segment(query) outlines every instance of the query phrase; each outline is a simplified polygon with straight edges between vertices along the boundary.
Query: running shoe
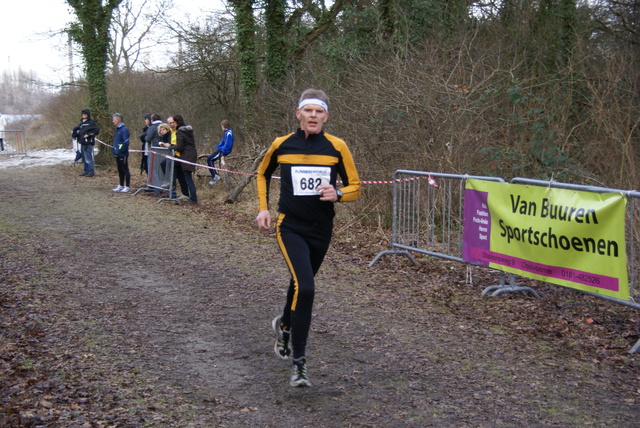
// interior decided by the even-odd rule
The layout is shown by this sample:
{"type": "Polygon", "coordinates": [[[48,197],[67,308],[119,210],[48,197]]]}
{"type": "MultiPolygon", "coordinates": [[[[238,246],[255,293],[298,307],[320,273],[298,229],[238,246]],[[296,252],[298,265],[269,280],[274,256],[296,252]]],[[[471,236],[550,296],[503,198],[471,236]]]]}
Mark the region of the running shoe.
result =
{"type": "Polygon", "coordinates": [[[272,321],[272,327],[275,333],[276,338],[274,348],[276,355],[280,358],[285,360],[289,357],[291,353],[290,344],[290,332],[281,330],[280,316],[276,316],[272,321]]]}
{"type": "Polygon", "coordinates": [[[112,189],[113,192],[120,192],[123,188],[123,186],[119,185],[112,189]]]}
{"type": "Polygon", "coordinates": [[[294,387],[310,387],[311,383],[308,378],[307,367],[304,357],[298,361],[294,361],[292,367],[292,373],[290,381],[290,385],[294,387]]]}

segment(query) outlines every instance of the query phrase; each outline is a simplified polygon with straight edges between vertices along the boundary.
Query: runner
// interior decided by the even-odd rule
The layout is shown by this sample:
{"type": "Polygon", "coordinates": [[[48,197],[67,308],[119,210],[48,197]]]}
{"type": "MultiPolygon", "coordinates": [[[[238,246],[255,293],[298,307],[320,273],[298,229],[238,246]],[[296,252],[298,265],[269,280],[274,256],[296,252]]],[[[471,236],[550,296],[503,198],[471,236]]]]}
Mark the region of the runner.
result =
{"type": "Polygon", "coordinates": [[[278,244],[291,273],[291,277],[284,309],[282,314],[273,319],[272,326],[276,335],[275,352],[282,360],[292,357],[293,363],[290,384],[294,386],[311,386],[308,376],[306,361],[306,345],[310,327],[315,289],[314,278],[321,265],[329,246],[332,234],[335,202],[356,200],[360,193],[360,183],[352,156],[345,142],[337,137],[323,132],[323,125],[328,121],[328,98],[322,90],[306,89],[300,98],[296,113],[300,126],[297,131],[274,140],[259,167],[257,177],[259,208],[256,223],[261,230],[268,230],[271,226],[271,216],[268,206],[269,181],[276,167],[280,165],[281,181],[276,230],[278,244]],[[335,189],[338,175],[346,185],[341,189],[335,189]]]}

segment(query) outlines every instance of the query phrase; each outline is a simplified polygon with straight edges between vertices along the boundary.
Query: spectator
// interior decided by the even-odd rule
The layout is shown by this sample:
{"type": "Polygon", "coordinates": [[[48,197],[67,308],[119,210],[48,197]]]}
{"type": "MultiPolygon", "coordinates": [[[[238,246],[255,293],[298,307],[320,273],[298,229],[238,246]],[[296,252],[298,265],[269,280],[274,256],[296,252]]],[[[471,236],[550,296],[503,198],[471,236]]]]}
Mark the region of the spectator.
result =
{"type": "Polygon", "coordinates": [[[115,127],[115,132],[112,151],[116,158],[120,184],[113,189],[114,192],[129,193],[130,191],[130,173],[128,165],[128,161],[130,138],[129,132],[124,123],[123,116],[119,113],[114,113],[112,117],[112,121],[115,127]]]}
{"type": "MultiPolygon", "coordinates": [[[[162,123],[160,115],[156,114],[152,114],[150,117],[150,123],[147,129],[145,136],[145,151],[149,150],[154,146],[158,146],[158,142],[160,141],[160,136],[158,133],[158,126],[162,123]]],[[[147,170],[147,175],[149,170],[148,160],[147,158],[146,166],[147,170]]]]}
{"type": "Polygon", "coordinates": [[[78,126],[73,129],[72,137],[76,139],[81,148],[82,158],[84,169],[80,176],[90,177],[94,177],[95,173],[94,168],[94,152],[95,136],[99,134],[99,129],[96,123],[91,118],[89,109],[84,109],[82,112],[82,118],[78,126]]]}
{"type": "Polygon", "coordinates": [[[208,184],[213,185],[220,180],[220,175],[216,173],[214,162],[228,155],[232,152],[234,141],[234,134],[229,121],[226,119],[221,122],[221,128],[223,132],[222,140],[218,143],[216,151],[207,157],[207,163],[210,168],[210,173],[212,178],[208,184]]]}
{"type": "Polygon", "coordinates": [[[177,171],[178,176],[183,175],[189,193],[184,195],[189,196],[189,203],[194,204],[198,202],[197,198],[196,187],[192,175],[195,170],[195,165],[197,161],[197,152],[193,128],[189,125],[185,124],[184,120],[181,115],[174,115],[173,118],[176,124],[176,142],[175,151],[180,153],[180,157],[184,162],[174,162],[174,171],[177,171]]]}
{"type": "Polygon", "coordinates": [[[152,114],[146,114],[144,117],[145,126],[144,126],[142,131],[139,135],[139,138],[142,144],[141,149],[143,152],[141,159],[140,170],[141,175],[144,171],[148,176],[148,157],[147,153],[148,149],[146,142],[146,134],[148,129],[151,124],[151,118],[152,114]]]}
{"type": "Polygon", "coordinates": [[[145,139],[147,150],[151,147],[156,146],[160,140],[160,136],[158,132],[158,126],[162,123],[160,115],[154,113],[151,117],[151,123],[146,133],[145,139]]]}
{"type": "Polygon", "coordinates": [[[158,127],[158,132],[160,136],[159,144],[160,146],[161,144],[160,143],[167,144],[171,144],[171,129],[169,125],[165,123],[161,123],[158,127]]]}
{"type": "Polygon", "coordinates": [[[259,207],[256,223],[261,230],[268,230],[271,226],[271,215],[269,209],[269,182],[274,171],[279,165],[281,178],[276,231],[278,244],[290,270],[291,276],[283,313],[273,319],[272,324],[276,338],[274,350],[279,358],[287,359],[291,356],[293,360],[290,386],[310,386],[306,362],[306,347],[311,321],[315,289],[314,278],[320,267],[328,249],[332,234],[335,202],[356,200],[360,192],[360,183],[352,156],[345,142],[337,137],[324,133],[323,126],[328,120],[328,98],[322,90],[308,89],[301,94],[296,112],[300,127],[294,133],[275,139],[268,150],[257,172],[257,184],[259,207]],[[336,189],[338,174],[345,185],[341,190],[336,189]]]}
{"type": "MultiPolygon", "coordinates": [[[[158,132],[160,136],[160,140],[157,144],[161,147],[167,148],[171,147],[171,129],[169,125],[165,123],[161,123],[158,127],[158,132]]],[[[166,177],[167,174],[166,169],[167,163],[173,161],[166,159],[168,158],[163,158],[160,162],[160,166],[162,173],[162,178],[163,182],[161,187],[165,188],[169,188],[169,180],[173,177],[166,177]]]]}
{"type": "Polygon", "coordinates": [[[0,150],[3,151],[5,150],[4,141],[6,123],[6,119],[0,113],[0,150]]]}
{"type": "MultiPolygon", "coordinates": [[[[179,162],[174,162],[172,182],[173,184],[173,190],[170,196],[173,199],[187,199],[189,196],[189,192],[186,180],[181,172],[179,174],[177,167],[179,162]],[[176,180],[178,181],[182,194],[180,197],[177,197],[176,186],[176,180]]],[[[168,148],[177,144],[177,124],[173,117],[169,116],[167,119],[167,123],[171,129],[170,140],[170,144],[160,143],[160,146],[168,148]]],[[[180,152],[174,150],[174,154],[176,157],[180,157],[180,152]]]]}

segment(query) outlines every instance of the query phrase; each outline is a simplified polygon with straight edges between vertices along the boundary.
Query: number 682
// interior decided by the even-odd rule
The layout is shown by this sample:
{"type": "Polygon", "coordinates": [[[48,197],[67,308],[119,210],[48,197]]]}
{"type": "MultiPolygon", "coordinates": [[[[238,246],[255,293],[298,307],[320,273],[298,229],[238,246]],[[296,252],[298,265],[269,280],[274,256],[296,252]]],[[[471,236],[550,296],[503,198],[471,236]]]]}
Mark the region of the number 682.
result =
{"type": "Polygon", "coordinates": [[[300,183],[300,188],[303,190],[313,190],[317,188],[318,186],[322,184],[322,180],[319,178],[308,177],[310,178],[303,178],[300,183]]]}

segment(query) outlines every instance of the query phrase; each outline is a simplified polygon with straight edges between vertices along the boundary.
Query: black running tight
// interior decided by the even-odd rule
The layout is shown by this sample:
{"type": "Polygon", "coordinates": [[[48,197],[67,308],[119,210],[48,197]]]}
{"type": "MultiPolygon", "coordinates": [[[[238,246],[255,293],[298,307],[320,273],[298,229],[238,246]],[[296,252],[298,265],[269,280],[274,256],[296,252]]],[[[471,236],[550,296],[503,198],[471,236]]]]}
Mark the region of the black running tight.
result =
{"type": "Polygon", "coordinates": [[[118,170],[120,185],[123,186],[130,187],[130,173],[128,165],[128,156],[124,157],[116,157],[116,161],[118,170]]]}
{"type": "Polygon", "coordinates": [[[280,214],[278,218],[276,230],[279,246],[290,270],[291,278],[286,303],[281,321],[285,329],[290,326],[291,334],[291,343],[293,351],[293,358],[298,359],[305,356],[308,333],[310,328],[315,290],[314,278],[322,263],[329,247],[333,226],[332,222],[321,224],[314,224],[299,220],[280,214]]]}

